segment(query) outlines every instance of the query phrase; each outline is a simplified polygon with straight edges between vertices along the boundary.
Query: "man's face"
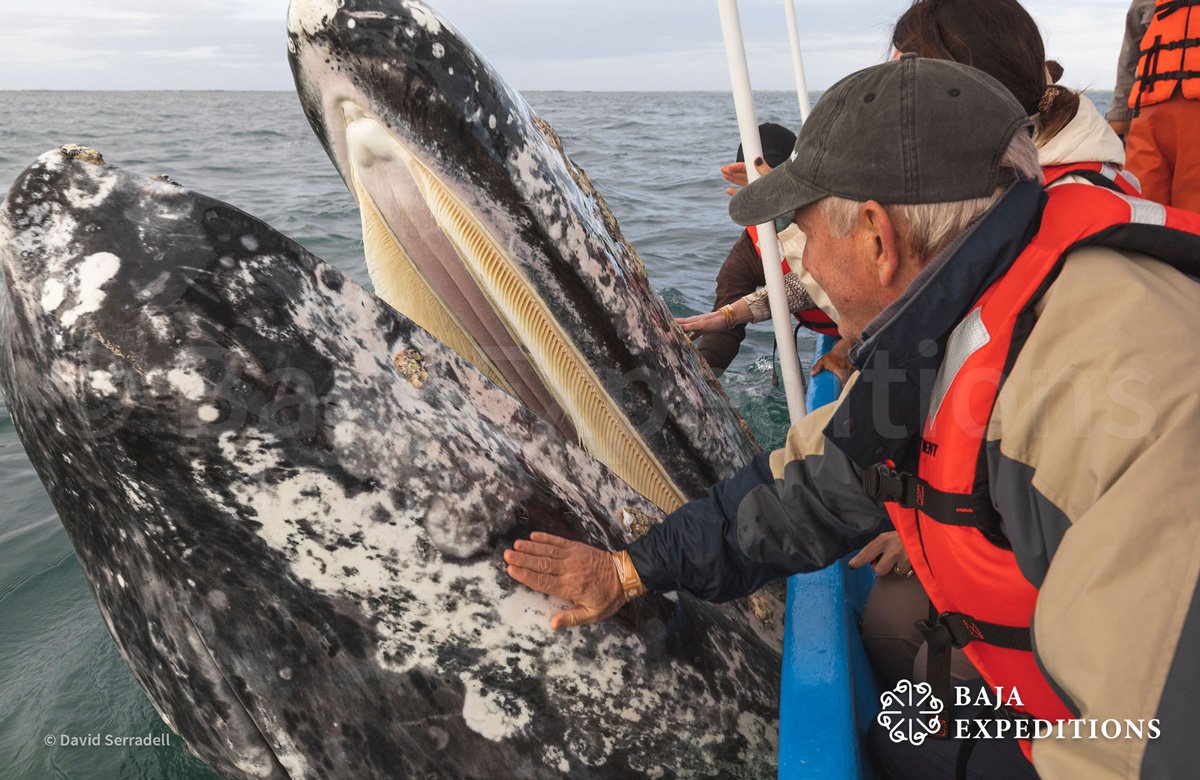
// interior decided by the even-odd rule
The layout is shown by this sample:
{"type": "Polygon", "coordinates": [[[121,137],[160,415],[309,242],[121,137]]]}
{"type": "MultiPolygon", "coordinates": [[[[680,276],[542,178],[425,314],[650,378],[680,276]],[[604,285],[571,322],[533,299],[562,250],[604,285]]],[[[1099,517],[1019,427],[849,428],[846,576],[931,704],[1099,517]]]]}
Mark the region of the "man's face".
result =
{"type": "Polygon", "coordinates": [[[833,233],[822,211],[815,203],[796,211],[795,222],[807,238],[802,262],[804,266],[822,286],[839,313],[839,330],[844,337],[859,340],[862,331],[887,304],[881,302],[879,277],[870,255],[875,241],[869,239],[858,222],[847,237],[838,236],[833,233]]]}

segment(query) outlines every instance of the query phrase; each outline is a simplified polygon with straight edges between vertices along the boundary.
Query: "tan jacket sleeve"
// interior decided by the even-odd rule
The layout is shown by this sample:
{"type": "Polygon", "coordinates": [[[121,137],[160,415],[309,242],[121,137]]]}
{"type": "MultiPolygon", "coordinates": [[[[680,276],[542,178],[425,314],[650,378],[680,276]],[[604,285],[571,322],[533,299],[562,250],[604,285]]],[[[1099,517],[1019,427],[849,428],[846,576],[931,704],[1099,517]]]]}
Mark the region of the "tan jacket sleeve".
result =
{"type": "Polygon", "coordinates": [[[1048,676],[1087,720],[1160,720],[1158,739],[1044,739],[1034,743],[1033,762],[1042,778],[1119,778],[1180,776],[1181,763],[1200,746],[1200,723],[1193,698],[1200,680],[1200,611],[1197,600],[1200,559],[1200,402],[1196,380],[1200,357],[1200,285],[1160,262],[1103,249],[1085,249],[1073,254],[1039,306],[1041,314],[999,397],[988,432],[993,497],[998,503],[1024,574],[1041,587],[1033,622],[1034,651],[1048,676]],[[1024,507],[1006,513],[1004,502],[1026,502],[1024,507]]]}

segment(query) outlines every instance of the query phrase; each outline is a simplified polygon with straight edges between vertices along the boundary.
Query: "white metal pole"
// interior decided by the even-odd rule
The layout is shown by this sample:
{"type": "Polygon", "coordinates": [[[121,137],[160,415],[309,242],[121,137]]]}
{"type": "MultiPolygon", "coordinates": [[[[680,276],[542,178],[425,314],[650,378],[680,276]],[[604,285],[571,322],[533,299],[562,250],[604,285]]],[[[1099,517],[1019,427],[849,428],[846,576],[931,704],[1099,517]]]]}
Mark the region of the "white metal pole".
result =
{"type": "MultiPolygon", "coordinates": [[[[794,423],[805,415],[805,402],[800,365],[791,323],[792,319],[785,291],[777,236],[773,222],[758,225],[759,240],[774,329],[776,337],[790,419],[794,423]]],[[[736,0],[718,0],[719,9],[739,128],[748,177],[751,183],[760,177],[753,163],[762,153],[740,22],[736,0]]]]}
{"type": "Polygon", "coordinates": [[[810,112],[810,108],[800,41],[798,20],[793,0],[785,0],[785,7],[794,71],[795,82],[798,94],[801,122],[806,122],[810,112]]]}

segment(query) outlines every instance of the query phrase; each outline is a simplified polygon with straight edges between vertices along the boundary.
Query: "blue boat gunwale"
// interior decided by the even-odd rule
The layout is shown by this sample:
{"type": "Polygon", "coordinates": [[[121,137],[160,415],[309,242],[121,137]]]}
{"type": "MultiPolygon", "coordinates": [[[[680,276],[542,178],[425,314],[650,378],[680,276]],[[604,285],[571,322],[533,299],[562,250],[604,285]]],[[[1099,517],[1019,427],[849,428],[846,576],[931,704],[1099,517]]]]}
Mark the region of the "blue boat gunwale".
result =
{"type": "MultiPolygon", "coordinates": [[[[789,577],[782,676],[779,736],[779,778],[855,778],[866,780],[875,777],[864,753],[861,737],[879,710],[879,688],[861,642],[858,622],[874,577],[870,569],[851,570],[843,560],[820,571],[789,577]]],[[[842,386],[834,374],[824,371],[809,382],[807,405],[810,411],[836,400],[842,386]]],[[[814,361],[829,351],[838,339],[819,335],[814,352],[814,361]]]]}

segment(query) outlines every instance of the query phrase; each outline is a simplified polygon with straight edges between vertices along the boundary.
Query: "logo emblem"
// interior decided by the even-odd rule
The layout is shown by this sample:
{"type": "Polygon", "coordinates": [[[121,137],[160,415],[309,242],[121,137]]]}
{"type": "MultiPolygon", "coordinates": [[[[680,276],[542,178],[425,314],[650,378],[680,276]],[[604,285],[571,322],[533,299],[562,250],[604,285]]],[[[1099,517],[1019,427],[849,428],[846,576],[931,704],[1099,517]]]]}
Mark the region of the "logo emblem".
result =
{"type": "Polygon", "coordinates": [[[938,733],[942,729],[941,714],[945,708],[944,703],[932,693],[929,683],[914,683],[908,680],[900,680],[893,690],[883,693],[880,698],[882,708],[876,719],[877,723],[888,731],[890,739],[896,743],[909,743],[915,746],[921,745],[929,735],[938,733]]]}

